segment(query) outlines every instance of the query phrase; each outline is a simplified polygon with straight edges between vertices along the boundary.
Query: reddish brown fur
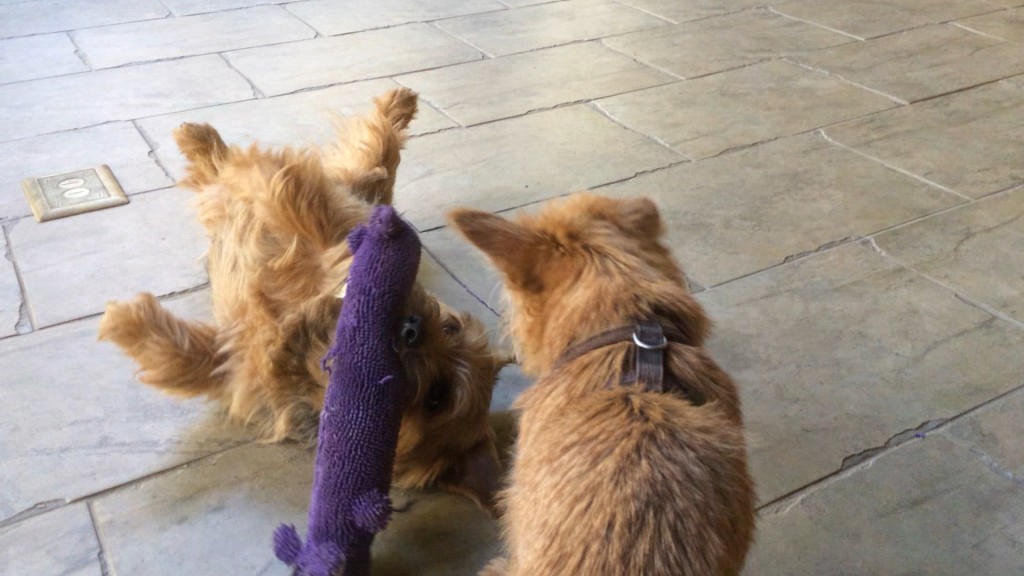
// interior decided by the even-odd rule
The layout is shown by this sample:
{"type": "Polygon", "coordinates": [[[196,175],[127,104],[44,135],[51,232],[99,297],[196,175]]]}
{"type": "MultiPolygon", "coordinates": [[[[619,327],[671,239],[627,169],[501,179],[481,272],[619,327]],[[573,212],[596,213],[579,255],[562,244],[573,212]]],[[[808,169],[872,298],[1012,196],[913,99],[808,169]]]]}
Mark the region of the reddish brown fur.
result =
{"type": "MultiPolygon", "coordinates": [[[[319,365],[332,339],[342,301],[334,295],[349,272],[350,256],[344,239],[354,226],[366,220],[374,202],[391,202],[393,183],[408,125],[416,111],[416,94],[401,88],[376,99],[374,113],[354,121],[336,144],[325,153],[312,150],[267,151],[254,146],[246,150],[226,145],[209,125],[183,124],[174,136],[190,164],[183,185],[197,191],[198,216],[210,238],[208,264],[215,320],[214,326],[176,318],[147,293],[131,302],[109,304],[100,327],[100,339],[113,341],[140,364],[139,379],[177,396],[205,395],[223,404],[232,419],[254,425],[263,439],[313,439],[327,381],[319,365]]],[[[491,352],[483,325],[471,316],[453,311],[417,285],[410,299],[407,312],[422,317],[426,338],[422,346],[400,351],[413,385],[401,428],[395,468],[395,484],[401,487],[418,487],[438,483],[489,505],[499,473],[492,432],[487,419],[494,381],[502,363],[491,352]]]]}
{"type": "Polygon", "coordinates": [[[755,493],[748,471],[737,388],[701,347],[710,327],[702,308],[688,292],[683,274],[660,239],[663,227],[657,209],[649,199],[616,200],[581,193],[547,208],[538,217],[522,216],[514,222],[481,211],[459,210],[450,215],[454,227],[486,254],[503,275],[510,304],[509,328],[524,370],[538,379],[515,403],[522,415],[510,485],[500,498],[509,557],[495,560],[481,574],[621,576],[737,575],[740,571],[753,536],[755,493]],[[700,391],[709,401],[699,407],[677,394],[644,392],[640,387],[616,385],[633,354],[631,342],[596,349],[562,366],[555,362],[572,343],[653,315],[668,320],[687,336],[692,346],[673,343],[667,350],[666,373],[700,391]]]}

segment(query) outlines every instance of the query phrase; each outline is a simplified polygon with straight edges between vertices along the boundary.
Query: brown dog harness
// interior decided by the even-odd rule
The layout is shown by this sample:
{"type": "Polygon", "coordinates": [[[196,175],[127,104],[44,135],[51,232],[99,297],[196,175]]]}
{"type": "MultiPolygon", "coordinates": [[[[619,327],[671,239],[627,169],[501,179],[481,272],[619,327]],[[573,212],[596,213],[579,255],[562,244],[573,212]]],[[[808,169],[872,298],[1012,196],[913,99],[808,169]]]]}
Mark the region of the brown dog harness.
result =
{"type": "Polygon", "coordinates": [[[620,385],[627,386],[642,382],[644,392],[676,392],[686,397],[695,405],[703,405],[706,401],[703,394],[691,385],[671,376],[666,380],[664,352],[670,342],[688,345],[688,340],[684,334],[671,324],[664,325],[656,320],[647,319],[630,326],[624,326],[603,332],[570,346],[560,357],[556,363],[556,367],[563,366],[587,353],[603,347],[622,342],[632,342],[635,349],[634,371],[624,371],[620,385]]]}

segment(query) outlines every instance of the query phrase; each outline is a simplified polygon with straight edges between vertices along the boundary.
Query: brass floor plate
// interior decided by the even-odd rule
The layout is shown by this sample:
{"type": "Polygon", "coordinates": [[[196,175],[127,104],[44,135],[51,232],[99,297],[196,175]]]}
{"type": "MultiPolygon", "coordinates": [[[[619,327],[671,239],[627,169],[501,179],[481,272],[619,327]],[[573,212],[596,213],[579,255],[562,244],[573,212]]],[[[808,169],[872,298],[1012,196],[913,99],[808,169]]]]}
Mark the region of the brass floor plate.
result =
{"type": "Polygon", "coordinates": [[[36,218],[40,222],[126,204],[130,201],[106,164],[101,166],[58,175],[26,179],[22,181],[23,192],[36,218]]]}

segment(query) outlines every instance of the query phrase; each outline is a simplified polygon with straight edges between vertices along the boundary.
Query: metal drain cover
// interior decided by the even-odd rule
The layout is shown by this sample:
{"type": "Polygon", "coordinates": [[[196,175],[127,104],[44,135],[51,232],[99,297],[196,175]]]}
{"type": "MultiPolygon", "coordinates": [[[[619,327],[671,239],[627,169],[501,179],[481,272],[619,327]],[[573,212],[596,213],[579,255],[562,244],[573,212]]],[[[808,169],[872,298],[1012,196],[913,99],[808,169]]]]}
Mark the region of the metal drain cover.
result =
{"type": "Polygon", "coordinates": [[[101,166],[57,175],[22,180],[23,191],[37,220],[41,222],[120,205],[127,204],[129,200],[106,164],[101,166]]]}

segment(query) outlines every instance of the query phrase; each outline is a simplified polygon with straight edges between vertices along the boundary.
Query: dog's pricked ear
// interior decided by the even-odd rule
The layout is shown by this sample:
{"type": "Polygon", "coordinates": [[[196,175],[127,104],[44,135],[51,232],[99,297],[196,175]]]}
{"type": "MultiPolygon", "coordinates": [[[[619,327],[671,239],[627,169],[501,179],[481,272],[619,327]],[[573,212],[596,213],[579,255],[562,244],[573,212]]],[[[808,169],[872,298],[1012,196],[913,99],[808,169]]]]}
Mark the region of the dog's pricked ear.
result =
{"type": "Polygon", "coordinates": [[[662,221],[656,204],[649,197],[639,197],[624,200],[620,202],[619,214],[625,231],[631,233],[641,232],[645,235],[652,237],[659,237],[663,231],[662,221]]]}
{"type": "Polygon", "coordinates": [[[531,230],[519,224],[487,212],[469,209],[456,209],[449,213],[448,218],[451,225],[489,258],[510,283],[520,287],[530,286],[534,282],[535,250],[539,243],[538,236],[531,230]]]}

